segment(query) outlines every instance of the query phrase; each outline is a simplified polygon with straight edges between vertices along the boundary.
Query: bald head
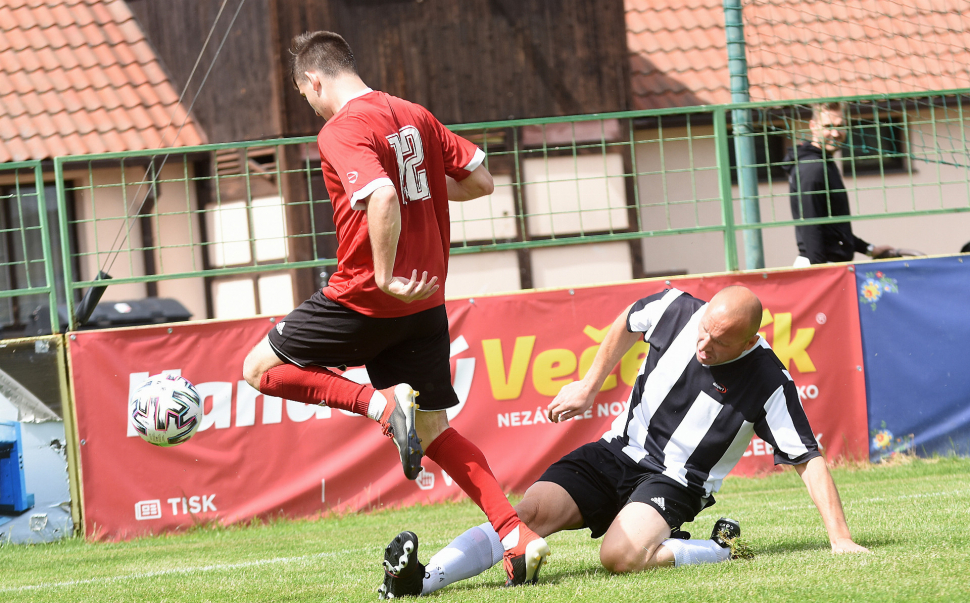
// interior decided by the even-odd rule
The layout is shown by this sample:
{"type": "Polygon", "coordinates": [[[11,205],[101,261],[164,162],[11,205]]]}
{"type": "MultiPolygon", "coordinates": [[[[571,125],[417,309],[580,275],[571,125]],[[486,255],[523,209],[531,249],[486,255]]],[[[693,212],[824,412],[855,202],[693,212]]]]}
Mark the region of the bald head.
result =
{"type": "Polygon", "coordinates": [[[702,364],[709,365],[724,363],[735,359],[758,343],[758,332],[762,316],[762,306],[760,301],[749,289],[739,286],[730,286],[719,291],[711,300],[706,311],[699,324],[698,331],[697,358],[702,364]]]}
{"type": "Polygon", "coordinates": [[[734,327],[741,329],[746,339],[755,335],[760,327],[763,311],[760,300],[748,289],[742,286],[728,286],[721,290],[711,299],[708,312],[716,312],[721,314],[731,322],[734,327]]]}

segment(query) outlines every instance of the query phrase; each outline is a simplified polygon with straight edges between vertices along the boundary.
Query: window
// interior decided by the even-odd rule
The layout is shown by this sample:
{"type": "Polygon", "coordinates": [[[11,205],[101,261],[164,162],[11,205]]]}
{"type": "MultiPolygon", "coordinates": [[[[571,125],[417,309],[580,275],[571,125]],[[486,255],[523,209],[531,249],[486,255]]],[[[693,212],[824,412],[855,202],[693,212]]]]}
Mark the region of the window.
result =
{"type": "MultiPolygon", "coordinates": [[[[287,210],[278,178],[280,174],[276,147],[252,147],[217,152],[214,157],[216,191],[208,190],[201,194],[209,201],[204,204],[204,225],[206,236],[206,266],[212,269],[253,267],[287,263],[294,260],[288,236],[287,210]]],[[[242,318],[262,314],[286,314],[294,308],[294,281],[290,270],[270,271],[209,277],[209,294],[213,319],[242,318]]]]}
{"type": "Polygon", "coordinates": [[[597,232],[629,231],[630,226],[623,158],[618,152],[569,156],[524,158],[521,163],[529,234],[535,236],[572,236],[597,232]]]}
{"type": "Polygon", "coordinates": [[[853,117],[850,122],[845,145],[842,152],[843,165],[845,173],[852,176],[905,170],[905,129],[899,122],[900,116],[883,114],[875,117],[853,117]]]}
{"type": "MultiPolygon", "coordinates": [[[[772,128],[766,131],[759,131],[749,136],[754,142],[755,158],[754,162],[757,172],[758,182],[769,182],[769,176],[771,181],[787,181],[787,175],[782,167],[783,160],[788,146],[789,133],[775,130],[772,128]]],[[[737,158],[734,140],[733,136],[729,142],[728,147],[731,170],[731,184],[738,184],[737,158]]]]}
{"type": "MultiPolygon", "coordinates": [[[[0,186],[0,289],[7,290],[46,286],[43,239],[40,227],[37,192],[35,186],[0,186]]],[[[49,323],[49,298],[45,293],[0,299],[0,325],[5,337],[20,335],[27,336],[52,332],[49,323]]],[[[58,300],[63,304],[65,299],[64,275],[55,187],[47,184],[44,188],[44,196],[51,247],[54,282],[58,300]]]]}
{"type": "Polygon", "coordinates": [[[253,199],[250,208],[245,201],[224,202],[220,204],[207,204],[206,209],[206,223],[210,241],[208,248],[210,266],[221,267],[252,264],[254,257],[257,264],[276,260],[283,261],[287,259],[286,234],[282,199],[278,196],[253,199]],[[252,224],[252,236],[249,232],[252,224]]]}
{"type": "MultiPolygon", "coordinates": [[[[206,205],[206,226],[209,237],[208,256],[210,266],[217,268],[262,264],[286,261],[288,254],[283,200],[279,196],[253,199],[250,206],[243,200],[206,205]]],[[[285,314],[294,308],[291,274],[284,272],[271,272],[242,277],[214,279],[212,290],[214,318],[238,318],[262,314],[285,314]]]]}

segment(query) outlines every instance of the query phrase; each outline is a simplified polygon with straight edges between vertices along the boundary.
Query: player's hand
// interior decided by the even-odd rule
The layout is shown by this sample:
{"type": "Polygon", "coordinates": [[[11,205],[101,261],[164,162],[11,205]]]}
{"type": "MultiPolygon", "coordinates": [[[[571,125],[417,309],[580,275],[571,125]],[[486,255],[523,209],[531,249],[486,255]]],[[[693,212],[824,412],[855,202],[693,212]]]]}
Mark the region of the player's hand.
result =
{"type": "Polygon", "coordinates": [[[849,538],[839,538],[831,543],[833,554],[852,553],[871,553],[868,549],[857,544],[849,538]]]}
{"type": "Polygon", "coordinates": [[[891,246],[885,245],[875,246],[871,257],[874,259],[884,259],[901,257],[901,255],[896,249],[891,246]]]}
{"type": "Polygon", "coordinates": [[[575,381],[563,387],[547,408],[547,415],[550,421],[554,423],[561,422],[582,414],[590,407],[595,397],[595,391],[591,396],[587,391],[585,385],[582,381],[575,381]]]}
{"type": "Polygon", "coordinates": [[[410,280],[402,277],[393,277],[385,287],[381,287],[382,291],[406,303],[423,300],[433,295],[439,288],[436,275],[428,281],[428,272],[423,272],[420,281],[417,277],[417,270],[413,270],[410,280]]]}

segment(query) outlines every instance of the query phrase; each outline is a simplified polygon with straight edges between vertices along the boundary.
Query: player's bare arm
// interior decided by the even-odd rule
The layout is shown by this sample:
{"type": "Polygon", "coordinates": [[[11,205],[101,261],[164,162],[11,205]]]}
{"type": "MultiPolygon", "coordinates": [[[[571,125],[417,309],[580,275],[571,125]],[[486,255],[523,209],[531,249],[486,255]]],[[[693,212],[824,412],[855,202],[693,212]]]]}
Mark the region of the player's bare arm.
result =
{"type": "Polygon", "coordinates": [[[479,165],[469,176],[459,181],[447,176],[446,177],[449,200],[458,202],[472,200],[483,196],[492,194],[494,190],[494,184],[492,176],[483,165],[479,165]]]}
{"type": "Polygon", "coordinates": [[[429,281],[426,270],[418,279],[417,269],[413,270],[410,278],[397,277],[393,276],[394,262],[401,230],[401,215],[399,202],[394,187],[385,186],[377,189],[366,199],[367,207],[368,233],[371,241],[375,278],[378,288],[385,293],[407,303],[428,298],[438,290],[437,276],[432,276],[429,281]]]}
{"type": "Polygon", "coordinates": [[[564,386],[547,408],[547,414],[552,422],[560,422],[584,413],[593,403],[597,394],[612,370],[626,352],[630,350],[639,338],[641,334],[628,332],[625,324],[632,305],[622,311],[616,318],[603,342],[600,346],[590,368],[581,381],[573,382],[564,386]]]}
{"type": "Polygon", "coordinates": [[[823,457],[815,457],[807,462],[796,466],[796,470],[804,481],[809,493],[821,516],[830,540],[833,553],[870,552],[865,548],[855,543],[852,539],[846,520],[838,492],[825,461],[823,457]]]}

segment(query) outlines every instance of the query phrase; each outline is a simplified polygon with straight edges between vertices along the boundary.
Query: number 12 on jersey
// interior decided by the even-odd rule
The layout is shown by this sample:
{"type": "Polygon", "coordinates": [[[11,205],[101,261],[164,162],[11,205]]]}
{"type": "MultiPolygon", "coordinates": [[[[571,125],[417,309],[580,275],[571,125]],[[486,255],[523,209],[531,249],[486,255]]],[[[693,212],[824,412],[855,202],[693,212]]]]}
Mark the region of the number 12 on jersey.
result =
{"type": "Polygon", "coordinates": [[[412,125],[406,125],[400,129],[399,134],[391,134],[386,137],[396,154],[398,165],[401,189],[405,196],[404,203],[430,199],[431,195],[426,169],[421,169],[424,159],[424,151],[420,132],[412,125]]]}

